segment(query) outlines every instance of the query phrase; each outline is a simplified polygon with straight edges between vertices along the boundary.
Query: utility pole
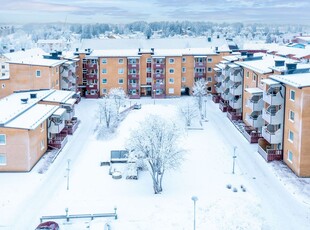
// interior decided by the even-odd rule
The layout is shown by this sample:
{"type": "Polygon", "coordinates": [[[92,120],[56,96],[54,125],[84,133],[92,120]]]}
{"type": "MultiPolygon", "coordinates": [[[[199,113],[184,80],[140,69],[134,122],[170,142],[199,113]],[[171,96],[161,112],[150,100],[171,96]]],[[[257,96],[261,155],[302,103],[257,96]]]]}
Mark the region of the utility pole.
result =
{"type": "Polygon", "coordinates": [[[237,157],[235,151],[236,153],[237,146],[234,146],[233,159],[233,165],[232,174],[234,174],[235,168],[235,160],[237,157]]]}
{"type": "Polygon", "coordinates": [[[72,160],[68,159],[67,162],[67,170],[66,168],[67,172],[67,190],[69,190],[69,183],[70,169],[70,161],[72,160]]]}

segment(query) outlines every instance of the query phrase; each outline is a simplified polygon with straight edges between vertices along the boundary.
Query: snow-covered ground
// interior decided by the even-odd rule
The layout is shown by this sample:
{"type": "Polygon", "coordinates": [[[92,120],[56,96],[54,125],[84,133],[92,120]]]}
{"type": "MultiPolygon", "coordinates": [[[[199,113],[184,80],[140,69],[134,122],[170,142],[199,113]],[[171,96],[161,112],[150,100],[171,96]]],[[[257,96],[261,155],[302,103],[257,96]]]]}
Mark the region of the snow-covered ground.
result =
{"type": "Polygon", "coordinates": [[[96,100],[82,100],[77,107],[77,114],[82,122],[77,131],[55,161],[43,175],[38,173],[41,162],[29,173],[0,173],[1,188],[0,193],[0,229],[34,229],[43,215],[64,215],[67,207],[70,214],[86,214],[113,212],[117,207],[118,220],[100,218],[92,220],[88,219],[72,220],[68,223],[64,220],[57,220],[63,230],[80,229],[104,229],[105,222],[109,222],[113,229],[137,230],[168,229],[193,229],[194,219],[194,204],[190,197],[194,195],[198,197],[196,204],[196,229],[308,229],[310,221],[310,180],[297,178],[280,163],[267,164],[256,151],[257,146],[248,144],[244,138],[220,111],[217,105],[209,100],[207,104],[207,114],[208,122],[202,122],[203,129],[184,130],[184,147],[187,151],[185,160],[178,170],[167,172],[164,177],[162,194],[153,195],[152,182],[147,171],[139,172],[139,180],[111,179],[108,166],[100,166],[100,162],[106,160],[113,149],[123,149],[130,131],[149,113],[156,113],[180,122],[180,118],[176,105],[180,99],[156,100],[155,106],[152,99],[147,98],[137,101],[143,105],[141,110],[132,110],[110,138],[103,140],[97,140],[94,134],[95,124],[96,100]],[[232,174],[233,146],[237,146],[235,174],[232,174]],[[69,184],[67,176],[68,159],[70,159],[69,184]],[[229,183],[233,188],[227,189],[229,183]],[[240,187],[245,187],[245,193],[240,187]],[[238,192],[233,192],[234,187],[238,192]]]}

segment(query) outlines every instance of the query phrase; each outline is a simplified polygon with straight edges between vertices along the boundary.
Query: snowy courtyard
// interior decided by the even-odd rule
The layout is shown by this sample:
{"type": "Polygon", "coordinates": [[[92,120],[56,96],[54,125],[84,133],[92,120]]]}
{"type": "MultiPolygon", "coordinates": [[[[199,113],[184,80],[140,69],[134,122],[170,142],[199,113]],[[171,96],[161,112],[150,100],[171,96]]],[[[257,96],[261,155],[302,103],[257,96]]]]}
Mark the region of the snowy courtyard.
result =
{"type": "Polygon", "coordinates": [[[146,98],[139,101],[142,105],[141,109],[130,111],[114,133],[108,138],[99,141],[95,136],[97,100],[83,100],[76,107],[76,113],[81,121],[80,127],[74,135],[70,137],[69,142],[44,174],[37,173],[44,159],[39,162],[30,173],[0,173],[1,188],[0,193],[0,229],[33,229],[39,224],[41,216],[64,215],[67,207],[69,214],[83,214],[110,213],[117,209],[118,218],[72,219],[68,222],[64,219],[57,220],[62,230],[95,229],[103,229],[108,222],[112,229],[123,230],[173,229],[180,230],[194,229],[194,203],[191,198],[197,195],[196,208],[196,229],[308,229],[310,222],[310,179],[299,179],[280,162],[266,163],[258,153],[256,144],[249,144],[228,119],[210,99],[207,103],[206,113],[207,121],[202,121],[202,126],[197,122],[193,124],[194,129],[185,129],[185,124],[178,111],[179,98],[156,100],[146,98]],[[109,167],[99,164],[110,157],[110,151],[124,149],[131,130],[135,129],[148,114],[158,114],[183,125],[182,147],[186,150],[185,159],[179,169],[166,172],[163,181],[163,193],[154,195],[151,179],[148,171],[139,171],[138,180],[129,180],[124,177],[114,180],[109,173],[109,167]],[[235,166],[233,170],[233,157],[234,147],[236,148],[235,166]]]}

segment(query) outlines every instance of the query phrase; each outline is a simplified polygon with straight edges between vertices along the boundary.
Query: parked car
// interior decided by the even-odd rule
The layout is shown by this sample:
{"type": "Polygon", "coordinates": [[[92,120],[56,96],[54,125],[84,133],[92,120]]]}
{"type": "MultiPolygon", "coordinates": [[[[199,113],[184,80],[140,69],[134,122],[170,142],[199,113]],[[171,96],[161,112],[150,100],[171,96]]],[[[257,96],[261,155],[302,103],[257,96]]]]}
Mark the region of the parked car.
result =
{"type": "Polygon", "coordinates": [[[48,222],[44,222],[38,225],[35,230],[58,230],[60,229],[58,223],[57,223],[53,221],[46,221],[48,222]]]}
{"type": "Polygon", "coordinates": [[[134,104],[134,109],[141,109],[141,104],[136,104],[138,103],[134,104]]]}

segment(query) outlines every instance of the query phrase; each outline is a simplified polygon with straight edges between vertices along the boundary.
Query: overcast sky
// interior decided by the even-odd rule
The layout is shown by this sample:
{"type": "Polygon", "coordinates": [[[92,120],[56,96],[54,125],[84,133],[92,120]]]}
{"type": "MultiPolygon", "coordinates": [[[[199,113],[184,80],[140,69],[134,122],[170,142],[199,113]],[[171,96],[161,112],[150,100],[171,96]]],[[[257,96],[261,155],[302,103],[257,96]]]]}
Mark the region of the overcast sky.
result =
{"type": "Polygon", "coordinates": [[[58,22],[66,22],[70,23],[74,22],[85,23],[124,23],[143,20],[148,22],[157,21],[181,21],[185,20],[196,21],[231,22],[256,22],[284,24],[310,24],[310,0],[66,0],[0,0],[0,23],[58,22]]]}

